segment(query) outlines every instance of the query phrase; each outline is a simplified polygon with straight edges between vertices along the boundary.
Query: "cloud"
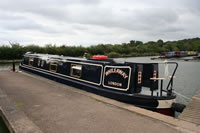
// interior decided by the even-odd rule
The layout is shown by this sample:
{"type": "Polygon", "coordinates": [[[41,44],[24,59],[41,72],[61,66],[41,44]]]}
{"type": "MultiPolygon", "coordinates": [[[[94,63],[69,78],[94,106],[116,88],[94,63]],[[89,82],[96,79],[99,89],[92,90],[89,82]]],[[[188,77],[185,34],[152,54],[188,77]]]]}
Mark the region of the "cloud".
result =
{"type": "Polygon", "coordinates": [[[58,45],[67,44],[79,45],[80,44],[86,45],[102,43],[117,43],[128,42],[131,40],[135,40],[148,41],[161,39],[166,40],[176,40],[191,37],[199,37],[200,19],[200,7],[199,9],[200,1],[198,0],[164,0],[160,1],[156,0],[148,0],[150,1],[143,0],[139,1],[135,0],[60,0],[17,0],[19,1],[12,0],[0,1],[0,17],[1,15],[0,24],[0,43],[6,43],[13,40],[23,44],[30,43],[37,43],[42,45],[44,43],[57,43],[58,45]]]}

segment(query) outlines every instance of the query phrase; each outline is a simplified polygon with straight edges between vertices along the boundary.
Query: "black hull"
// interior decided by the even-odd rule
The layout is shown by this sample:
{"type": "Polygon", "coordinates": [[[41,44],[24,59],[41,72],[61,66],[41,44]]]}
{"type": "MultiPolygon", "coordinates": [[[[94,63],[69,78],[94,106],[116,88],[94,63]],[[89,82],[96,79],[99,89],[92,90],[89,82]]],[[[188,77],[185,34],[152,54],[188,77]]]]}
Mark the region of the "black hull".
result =
{"type": "MultiPolygon", "coordinates": [[[[47,78],[58,82],[62,83],[90,92],[106,97],[134,105],[140,107],[154,111],[158,111],[159,100],[172,100],[176,98],[176,96],[175,95],[163,97],[149,96],[137,94],[129,94],[117,91],[111,90],[106,89],[101,86],[91,85],[93,84],[86,83],[79,81],[73,79],[67,78],[59,74],[45,71],[41,69],[39,70],[35,68],[21,65],[18,67],[22,70],[36,74],[47,78]]],[[[170,109],[171,111],[171,108],[167,108],[170,109]]]]}

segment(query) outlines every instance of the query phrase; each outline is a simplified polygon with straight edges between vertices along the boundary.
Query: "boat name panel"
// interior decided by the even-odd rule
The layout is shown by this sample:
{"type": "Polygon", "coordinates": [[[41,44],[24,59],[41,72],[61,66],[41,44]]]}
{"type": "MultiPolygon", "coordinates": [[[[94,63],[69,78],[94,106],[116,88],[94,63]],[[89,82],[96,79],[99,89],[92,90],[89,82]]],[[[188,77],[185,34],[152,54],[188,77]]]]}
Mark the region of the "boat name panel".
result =
{"type": "Polygon", "coordinates": [[[123,91],[127,91],[129,88],[130,79],[131,69],[129,66],[105,66],[103,82],[103,86],[107,88],[109,88],[123,91]]]}

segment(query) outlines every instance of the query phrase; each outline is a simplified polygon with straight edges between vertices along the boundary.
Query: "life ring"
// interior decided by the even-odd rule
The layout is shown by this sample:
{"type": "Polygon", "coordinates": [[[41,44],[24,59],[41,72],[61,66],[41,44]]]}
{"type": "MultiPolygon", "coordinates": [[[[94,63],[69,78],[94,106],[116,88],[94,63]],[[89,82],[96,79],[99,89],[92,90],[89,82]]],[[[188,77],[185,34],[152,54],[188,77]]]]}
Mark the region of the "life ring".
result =
{"type": "Polygon", "coordinates": [[[108,59],[108,57],[103,55],[96,55],[91,58],[93,59],[100,60],[104,60],[108,59]]]}

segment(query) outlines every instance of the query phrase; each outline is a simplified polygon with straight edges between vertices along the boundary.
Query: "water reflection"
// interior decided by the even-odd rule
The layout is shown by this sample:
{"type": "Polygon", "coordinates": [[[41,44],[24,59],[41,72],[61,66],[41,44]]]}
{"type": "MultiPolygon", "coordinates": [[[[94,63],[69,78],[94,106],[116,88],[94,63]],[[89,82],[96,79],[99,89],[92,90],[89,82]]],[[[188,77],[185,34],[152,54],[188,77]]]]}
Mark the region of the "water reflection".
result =
{"type": "Polygon", "coordinates": [[[0,133],[10,133],[4,122],[2,118],[0,116],[0,133]]]}
{"type": "MultiPolygon", "coordinates": [[[[7,70],[13,69],[12,68],[12,64],[0,64],[0,71],[7,70]]],[[[17,70],[18,69],[19,63],[18,62],[15,66],[17,70]]]]}

